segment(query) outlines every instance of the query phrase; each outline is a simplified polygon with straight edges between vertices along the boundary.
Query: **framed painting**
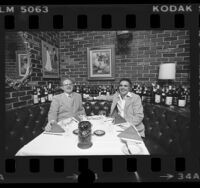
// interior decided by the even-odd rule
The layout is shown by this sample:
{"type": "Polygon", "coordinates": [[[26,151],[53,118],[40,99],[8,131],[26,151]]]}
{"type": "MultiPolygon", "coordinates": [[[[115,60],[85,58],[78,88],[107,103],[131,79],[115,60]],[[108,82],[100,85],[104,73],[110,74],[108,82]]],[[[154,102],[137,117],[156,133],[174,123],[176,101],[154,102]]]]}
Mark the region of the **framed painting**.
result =
{"type": "Polygon", "coordinates": [[[43,73],[43,78],[59,78],[59,51],[57,47],[48,43],[44,41],[42,41],[42,55],[43,73]]]}
{"type": "Polygon", "coordinates": [[[115,65],[115,49],[114,45],[109,45],[105,46],[102,46],[87,48],[87,52],[88,70],[88,79],[91,80],[113,80],[115,75],[115,69],[114,71],[115,65]]]}
{"type": "Polygon", "coordinates": [[[29,64],[28,57],[27,53],[26,53],[22,51],[17,51],[16,54],[17,58],[18,70],[19,76],[25,76],[28,68],[29,68],[29,64]]]}

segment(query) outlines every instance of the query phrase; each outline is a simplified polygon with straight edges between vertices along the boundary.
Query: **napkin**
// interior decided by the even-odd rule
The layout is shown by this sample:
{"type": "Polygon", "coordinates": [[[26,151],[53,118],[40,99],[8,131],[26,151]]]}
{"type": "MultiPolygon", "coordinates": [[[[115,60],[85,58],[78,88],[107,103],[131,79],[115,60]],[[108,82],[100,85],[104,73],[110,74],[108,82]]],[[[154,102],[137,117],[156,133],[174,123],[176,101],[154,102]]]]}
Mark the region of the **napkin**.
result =
{"type": "Polygon", "coordinates": [[[135,128],[136,127],[131,126],[129,127],[122,132],[117,135],[119,137],[122,139],[129,140],[133,140],[139,142],[137,141],[142,142],[143,142],[142,138],[141,137],[135,128]]]}
{"type": "Polygon", "coordinates": [[[127,123],[125,119],[119,115],[115,117],[114,122],[115,125],[118,125],[127,123]]]}
{"type": "Polygon", "coordinates": [[[66,131],[57,123],[53,123],[51,127],[51,130],[48,132],[58,133],[62,133],[66,131]]]}

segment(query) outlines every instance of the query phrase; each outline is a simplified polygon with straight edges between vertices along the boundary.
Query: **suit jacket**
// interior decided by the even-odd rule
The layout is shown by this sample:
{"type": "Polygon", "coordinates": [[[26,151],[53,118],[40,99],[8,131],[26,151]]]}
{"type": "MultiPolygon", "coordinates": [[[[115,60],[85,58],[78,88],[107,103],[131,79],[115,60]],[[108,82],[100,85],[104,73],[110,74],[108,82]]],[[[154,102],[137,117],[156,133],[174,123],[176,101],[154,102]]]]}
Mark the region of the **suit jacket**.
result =
{"type": "Polygon", "coordinates": [[[71,117],[76,117],[76,116],[84,114],[85,116],[85,110],[82,104],[82,98],[80,94],[73,92],[71,98],[68,98],[65,93],[59,94],[54,96],[52,100],[48,115],[48,121],[52,120],[56,120],[57,122],[63,119],[71,117]]]}
{"type": "MultiPolygon", "coordinates": [[[[124,115],[124,119],[131,124],[131,125],[136,127],[138,131],[141,136],[145,137],[145,128],[143,123],[142,122],[142,121],[144,117],[143,108],[140,96],[131,92],[130,93],[130,97],[126,97],[125,100],[124,115]]],[[[117,91],[114,95],[110,96],[103,96],[97,97],[97,99],[108,100],[112,100],[112,103],[110,113],[111,116],[115,116],[119,114],[118,113],[117,104],[120,99],[119,94],[117,91]]]]}

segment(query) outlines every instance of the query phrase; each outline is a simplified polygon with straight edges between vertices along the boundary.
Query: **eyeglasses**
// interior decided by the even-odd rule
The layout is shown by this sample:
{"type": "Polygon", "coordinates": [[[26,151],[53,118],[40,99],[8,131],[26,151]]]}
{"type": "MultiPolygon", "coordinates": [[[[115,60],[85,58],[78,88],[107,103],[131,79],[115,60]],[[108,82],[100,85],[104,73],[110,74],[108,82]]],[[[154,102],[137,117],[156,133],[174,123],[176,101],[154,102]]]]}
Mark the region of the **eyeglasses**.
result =
{"type": "Polygon", "coordinates": [[[71,84],[65,84],[61,86],[73,86],[72,82],[71,84]]]}

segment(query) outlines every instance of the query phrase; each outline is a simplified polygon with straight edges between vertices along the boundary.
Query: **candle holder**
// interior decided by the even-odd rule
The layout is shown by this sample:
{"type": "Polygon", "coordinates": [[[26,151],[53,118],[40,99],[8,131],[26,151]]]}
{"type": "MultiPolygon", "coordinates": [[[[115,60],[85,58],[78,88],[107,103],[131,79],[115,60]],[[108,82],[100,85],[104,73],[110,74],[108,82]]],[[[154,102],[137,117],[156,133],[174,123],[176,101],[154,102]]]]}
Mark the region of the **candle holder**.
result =
{"type": "Polygon", "coordinates": [[[91,134],[92,136],[91,130],[92,124],[88,121],[81,121],[80,123],[79,121],[78,128],[78,147],[82,149],[87,149],[91,147],[93,145],[91,141],[91,134]]]}

